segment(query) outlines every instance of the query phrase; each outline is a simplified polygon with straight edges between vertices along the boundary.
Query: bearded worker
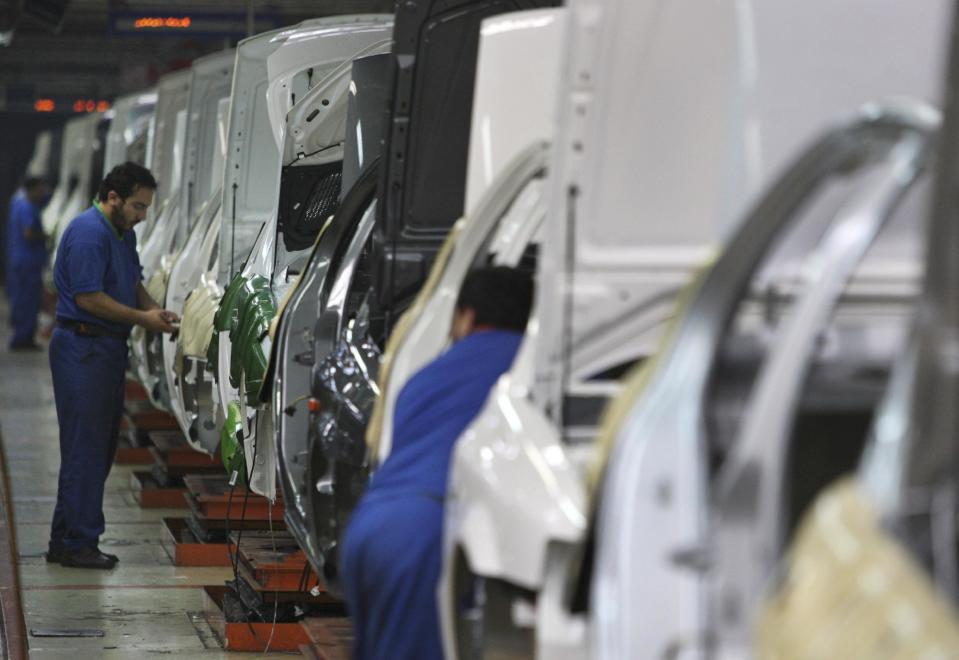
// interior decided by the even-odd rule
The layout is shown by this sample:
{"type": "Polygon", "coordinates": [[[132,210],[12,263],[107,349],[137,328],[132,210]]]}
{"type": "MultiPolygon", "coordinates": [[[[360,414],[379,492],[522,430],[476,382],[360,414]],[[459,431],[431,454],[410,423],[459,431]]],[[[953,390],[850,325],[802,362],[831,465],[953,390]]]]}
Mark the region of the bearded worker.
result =
{"type": "Polygon", "coordinates": [[[99,538],[106,528],[102,507],[105,482],[114,458],[123,406],[128,337],[132,326],[139,325],[155,333],[172,332],[178,317],[155,302],[144,287],[133,227],[144,219],[158,185],[149,170],[130,161],[115,167],[103,180],[92,206],[72,220],[63,235],[54,266],[54,281],[58,294],[56,314],[57,324],[50,343],[49,352],[58,422],[61,460],[57,497],[46,561],[76,568],[113,569],[118,557],[99,551],[99,538]]]}

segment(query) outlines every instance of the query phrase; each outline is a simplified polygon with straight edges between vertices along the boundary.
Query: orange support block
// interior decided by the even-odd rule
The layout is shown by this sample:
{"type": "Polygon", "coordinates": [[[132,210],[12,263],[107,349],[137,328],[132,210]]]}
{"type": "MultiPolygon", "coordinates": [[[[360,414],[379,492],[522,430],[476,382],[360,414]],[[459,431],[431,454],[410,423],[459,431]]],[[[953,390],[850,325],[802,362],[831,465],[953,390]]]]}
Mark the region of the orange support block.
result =
{"type": "Polygon", "coordinates": [[[228,588],[220,586],[205,586],[204,591],[204,611],[210,627],[218,637],[226,650],[264,652],[268,643],[270,650],[279,651],[295,652],[302,646],[310,642],[307,632],[299,622],[288,623],[244,623],[227,622],[223,612],[223,598],[228,588]]]}
{"type": "Polygon", "coordinates": [[[186,489],[182,487],[161,488],[149,472],[132,472],[130,483],[135,498],[142,508],[189,508],[185,497],[186,489]]]}
{"type": "MultiPolygon", "coordinates": [[[[225,543],[205,543],[197,541],[189,530],[186,520],[182,518],[163,518],[161,543],[176,566],[190,566],[201,567],[220,566],[224,567],[231,566],[230,551],[225,543]]],[[[233,546],[232,551],[235,555],[237,547],[233,546]]]]}

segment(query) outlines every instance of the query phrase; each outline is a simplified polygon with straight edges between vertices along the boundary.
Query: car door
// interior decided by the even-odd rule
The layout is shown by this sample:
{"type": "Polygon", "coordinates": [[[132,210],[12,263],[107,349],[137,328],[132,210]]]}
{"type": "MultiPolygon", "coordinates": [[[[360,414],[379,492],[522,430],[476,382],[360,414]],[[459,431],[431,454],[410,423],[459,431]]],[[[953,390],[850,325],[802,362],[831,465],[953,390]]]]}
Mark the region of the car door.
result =
{"type": "Polygon", "coordinates": [[[394,44],[396,67],[391,118],[387,128],[385,156],[381,173],[377,223],[373,234],[376,304],[383,309],[388,331],[413,298],[428,275],[431,264],[453,224],[463,215],[472,107],[481,21],[485,18],[502,13],[562,4],[554,0],[421,0],[404,3],[404,11],[397,15],[394,44]]]}

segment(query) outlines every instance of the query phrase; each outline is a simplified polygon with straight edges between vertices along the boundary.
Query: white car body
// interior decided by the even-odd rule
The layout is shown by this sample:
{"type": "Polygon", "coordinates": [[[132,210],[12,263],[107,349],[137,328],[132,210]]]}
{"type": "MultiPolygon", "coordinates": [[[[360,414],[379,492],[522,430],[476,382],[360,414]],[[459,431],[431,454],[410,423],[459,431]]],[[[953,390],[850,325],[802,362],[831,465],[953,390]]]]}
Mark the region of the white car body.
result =
{"type": "MultiPolygon", "coordinates": [[[[104,174],[108,173],[113,167],[131,159],[131,149],[135,142],[146,139],[153,119],[158,96],[156,91],[151,90],[117,98],[111,110],[113,114],[106,140],[104,162],[104,174]]],[[[141,164],[147,166],[144,146],[144,155],[139,160],[141,164]]]]}
{"type": "Polygon", "coordinates": [[[158,187],[154,197],[154,201],[146,220],[136,227],[139,247],[142,253],[152,231],[157,226],[157,220],[171,203],[171,198],[178,197],[185,149],[186,115],[191,75],[190,69],[164,75],[159,79],[156,89],[157,100],[150,128],[150,141],[148,147],[148,166],[156,179],[158,187]]]}
{"type": "MultiPolygon", "coordinates": [[[[571,398],[615,395],[617,383],[593,377],[651,354],[671,311],[676,292],[710,255],[765,184],[801,144],[841,115],[876,97],[928,88],[937,77],[938,60],[925,52],[908,63],[883,44],[907,22],[921,35],[934,31],[936,7],[920,13],[892,3],[819,6],[733,2],[694,7],[662,2],[572,1],[565,84],[559,102],[560,122],[551,171],[552,190],[533,318],[516,361],[456,448],[450,474],[449,543],[460,543],[474,573],[539,593],[534,615],[537,657],[585,657],[585,622],[568,618],[559,599],[566,578],[561,567],[584,530],[589,507],[581,465],[592,451],[578,440],[592,441],[594,430],[559,421],[571,398]],[[895,15],[885,29],[856,30],[864,13],[881,19],[895,15]],[[867,61],[857,55],[865,48],[881,54],[867,61]],[[488,521],[485,533],[473,533],[477,521],[488,521]],[[870,45],[848,39],[853,31],[870,45]]],[[[455,635],[451,600],[443,611],[446,640],[455,635]]],[[[680,623],[683,614],[663,611],[663,617],[680,623]]]]}
{"type": "Polygon", "coordinates": [[[68,120],[64,128],[58,185],[42,214],[44,232],[50,236],[55,247],[68,223],[78,214],[90,205],[92,199],[89,195],[92,185],[92,161],[97,126],[102,113],[93,113],[68,120]]]}
{"type": "MultiPolygon", "coordinates": [[[[212,454],[220,440],[220,431],[226,412],[219,402],[234,400],[235,393],[227,378],[218,382],[206,367],[206,357],[211,338],[213,315],[232,274],[249,254],[251,243],[268,219],[274,215],[281,162],[279,151],[271,136],[284,134],[285,128],[273,126],[275,112],[283,124],[296,96],[291,88],[303,94],[313,82],[302,75],[315,64],[323,62],[323,49],[317,50],[318,39],[348,35],[353,31],[342,27],[352,20],[338,17],[306,21],[298,25],[255,37],[241,43],[236,82],[239,90],[230,129],[231,149],[224,174],[223,201],[219,217],[214,220],[202,242],[200,261],[205,263],[206,272],[198,279],[191,280],[193,287],[183,304],[191,308],[169,361],[167,374],[174,386],[184,414],[180,424],[195,449],[212,454]]],[[[229,366],[229,339],[226,335],[226,346],[222,351],[229,366]]]]}
{"type": "MultiPolygon", "coordinates": [[[[184,144],[179,186],[170,196],[140,252],[141,263],[148,290],[157,301],[165,301],[167,285],[176,256],[186,243],[197,221],[197,212],[213,195],[215,191],[214,168],[220,141],[218,116],[221,110],[221,100],[229,98],[235,54],[232,49],[197,59],[191,69],[184,119],[184,144]]],[[[158,342],[163,339],[138,327],[131,333],[130,346],[137,377],[148,393],[152,404],[168,411],[172,406],[167,381],[162,378],[162,356],[158,342]]],[[[182,93],[182,86],[177,85],[171,93],[182,93]]],[[[167,134],[167,139],[175,140],[177,136],[167,134]]]]}
{"type": "MultiPolygon", "coordinates": [[[[221,286],[226,286],[237,272],[245,279],[260,276],[270,281],[273,299],[280,299],[292,283],[287,277],[287,270],[293,262],[308,255],[308,250],[290,254],[278,246],[278,205],[281,168],[298,164],[313,165],[342,160],[342,149],[346,120],[346,105],[351,61],[356,57],[388,51],[391,43],[392,18],[386,14],[314,20],[302,29],[290,34],[287,42],[266,59],[270,75],[266,93],[258,100],[259,124],[247,131],[248,135],[261,135],[264,142],[277,136],[283,139],[280,150],[272,162],[272,174],[257,172],[258,186],[270,185],[270,189],[255,196],[249,184],[243,198],[237,197],[236,223],[224,221],[220,242],[219,279],[221,286]],[[302,90],[290,108],[296,94],[290,92],[298,76],[307,69],[312,72],[309,88],[302,90]],[[287,99],[286,111],[282,116],[284,130],[274,131],[270,121],[282,107],[277,97],[287,99]]],[[[244,449],[251,490],[274,500],[276,493],[276,463],[270,413],[257,417],[260,421],[244,435],[244,449]]],[[[248,405],[242,392],[230,380],[232,347],[229,332],[220,332],[218,339],[219,358],[215,376],[219,413],[226,419],[230,402],[239,402],[241,418],[252,421],[257,410],[248,405]]],[[[270,355],[270,337],[262,339],[265,355],[270,355]]],[[[228,170],[228,177],[244,172],[242,167],[228,170]]],[[[260,167],[265,167],[267,159],[263,158],[260,167]]]]}
{"type": "MultiPolygon", "coordinates": [[[[196,224],[182,249],[175,255],[169,274],[164,307],[182,317],[187,297],[200,281],[203,273],[211,267],[210,261],[216,257],[215,250],[222,214],[221,196],[219,187],[208,201],[199,210],[196,224]]],[[[195,432],[190,429],[195,418],[187,412],[175,365],[179,349],[178,337],[159,337],[163,371],[160,379],[166,383],[171,411],[189,442],[196,445],[195,432]]],[[[226,140],[230,103],[230,99],[224,98],[219,101],[217,116],[217,144],[212,165],[212,175],[215,181],[222,178],[228,145],[226,140]]],[[[189,330],[181,327],[181,333],[189,330]]]]}
{"type": "Polygon", "coordinates": [[[785,469],[798,414],[819,415],[837,411],[868,412],[874,389],[905,340],[916,281],[916,269],[876,278],[899,259],[918,261],[901,229],[914,230],[922,197],[915,182],[928,161],[938,113],[921,103],[867,107],[858,120],[829,133],[773,186],[695,289],[688,308],[680,310],[677,329],[649,371],[646,388],[634,390],[619,403],[626,416],[615,436],[601,499],[591,608],[594,657],[657,656],[670,649],[698,658],[712,639],[717,657],[750,657],[760,604],[783,552],[782,541],[789,522],[785,469]],[[744,377],[742,368],[721,371],[728,364],[757,364],[756,378],[744,377]],[[868,156],[846,159],[850,166],[829,155],[843,150],[868,156]],[[831,176],[850,185],[830,190],[819,182],[831,176]],[[782,291],[784,296],[770,314],[769,291],[782,291]],[[709,470],[717,454],[724,456],[720,468],[709,470]],[[820,203],[839,189],[842,199],[820,203]],[[807,203],[781,202],[789,195],[807,203]]]}
{"type": "MultiPolygon", "coordinates": [[[[377,440],[375,462],[381,464],[389,454],[392,440],[392,419],[396,398],[407,380],[445,348],[454,306],[466,268],[479,258],[478,251],[484,246],[499,223],[500,216],[486,217],[483,227],[474,227],[473,218],[481,202],[496,182],[508,185],[511,178],[500,180],[504,170],[525,167],[515,161],[528,147],[551,143],[556,120],[555,103],[558,93],[562,40],[565,35],[565,11],[560,9],[541,9],[511,13],[486,20],[482,26],[473,105],[464,218],[460,220],[454,233],[451,262],[428,300],[423,301],[415,320],[390,356],[389,386],[381,393],[383,422],[377,440]],[[521,58],[524,66],[517,67],[518,55],[525,48],[538,56],[521,58]]],[[[546,190],[537,190],[533,195],[539,200],[546,190]]],[[[541,162],[533,166],[534,172],[543,169],[541,162]]],[[[541,206],[531,199],[528,208],[541,206]]]]}
{"type": "MultiPolygon", "coordinates": [[[[170,281],[166,291],[165,308],[182,315],[187,298],[203,287],[201,276],[219,263],[219,245],[225,231],[233,226],[223,222],[224,201],[234,206],[238,200],[251,199],[264,206],[264,192],[269,189],[277,148],[271,139],[264,140],[260,124],[265,118],[261,103],[266,84],[266,60],[284,41],[290,29],[260,34],[241,41],[236,48],[229,93],[221,101],[221,121],[217,123],[218,159],[209,179],[215,187],[197,216],[195,225],[171,269],[170,281]],[[232,181],[229,196],[224,194],[224,181],[232,181]],[[227,168],[238,170],[235,175],[227,174],[227,168]]],[[[184,401],[185,378],[188,370],[193,381],[204,377],[189,364],[181,362],[179,374],[176,360],[184,355],[179,339],[162,342],[162,378],[168,386],[171,409],[187,439],[197,450],[212,453],[219,438],[214,411],[199,411],[184,401]]],[[[181,329],[181,337],[190,335],[197,328],[189,326],[181,329]]],[[[228,245],[233,245],[231,234],[228,245]]]]}
{"type": "Polygon", "coordinates": [[[47,177],[49,173],[49,169],[53,144],[53,134],[51,130],[45,130],[38,134],[35,142],[34,149],[26,170],[27,176],[47,177]]]}
{"type": "MultiPolygon", "coordinates": [[[[315,46],[319,38],[333,53],[356,42],[357,34],[367,28],[380,36],[372,38],[369,47],[378,50],[383,49],[381,28],[388,23],[392,25],[392,15],[359,14],[355,15],[335,16],[303,22],[285,40],[284,47],[271,56],[267,64],[270,82],[266,93],[268,110],[276,143],[282,147],[287,123],[287,114],[295,103],[325,75],[321,72],[309,72],[303,68],[303,61],[309,61],[316,56],[315,46]]],[[[370,53],[360,49],[356,58],[370,53]]]]}

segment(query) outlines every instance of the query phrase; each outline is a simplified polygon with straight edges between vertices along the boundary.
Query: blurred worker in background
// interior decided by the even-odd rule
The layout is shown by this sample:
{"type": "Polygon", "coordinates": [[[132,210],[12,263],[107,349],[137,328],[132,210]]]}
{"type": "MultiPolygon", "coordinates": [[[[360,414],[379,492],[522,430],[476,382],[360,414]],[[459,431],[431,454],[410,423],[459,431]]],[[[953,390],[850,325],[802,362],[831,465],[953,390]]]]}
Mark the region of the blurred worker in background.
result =
{"type": "Polygon", "coordinates": [[[391,454],[376,473],[349,522],[341,552],[343,586],[354,629],[354,657],[358,660],[435,660],[443,657],[436,596],[442,561],[442,525],[450,459],[456,440],[480,411],[498,377],[510,368],[522,339],[532,305],[533,285],[530,275],[512,268],[492,267],[473,270],[466,278],[458,298],[451,330],[452,346],[410,379],[399,394],[395,406],[391,454]]]}
{"type": "Polygon", "coordinates": [[[44,179],[29,176],[11,202],[8,220],[7,289],[11,315],[10,320],[13,327],[13,335],[8,348],[14,351],[40,350],[35,340],[37,320],[42,298],[42,271],[47,260],[46,239],[40,217],[40,210],[48,192],[48,187],[44,179]]]}
{"type": "Polygon", "coordinates": [[[54,281],[58,296],[56,313],[57,325],[50,342],[49,354],[60,433],[61,460],[57,498],[46,561],[79,568],[113,569],[118,557],[99,551],[98,541],[105,528],[102,506],[105,481],[113,462],[123,407],[128,335],[133,325],[140,325],[154,333],[172,332],[178,316],[161,308],[144,287],[133,227],[145,218],[157,185],[150,171],[130,161],[114,168],[102,182],[92,206],[72,220],[61,238],[54,267],[54,281]]]}

